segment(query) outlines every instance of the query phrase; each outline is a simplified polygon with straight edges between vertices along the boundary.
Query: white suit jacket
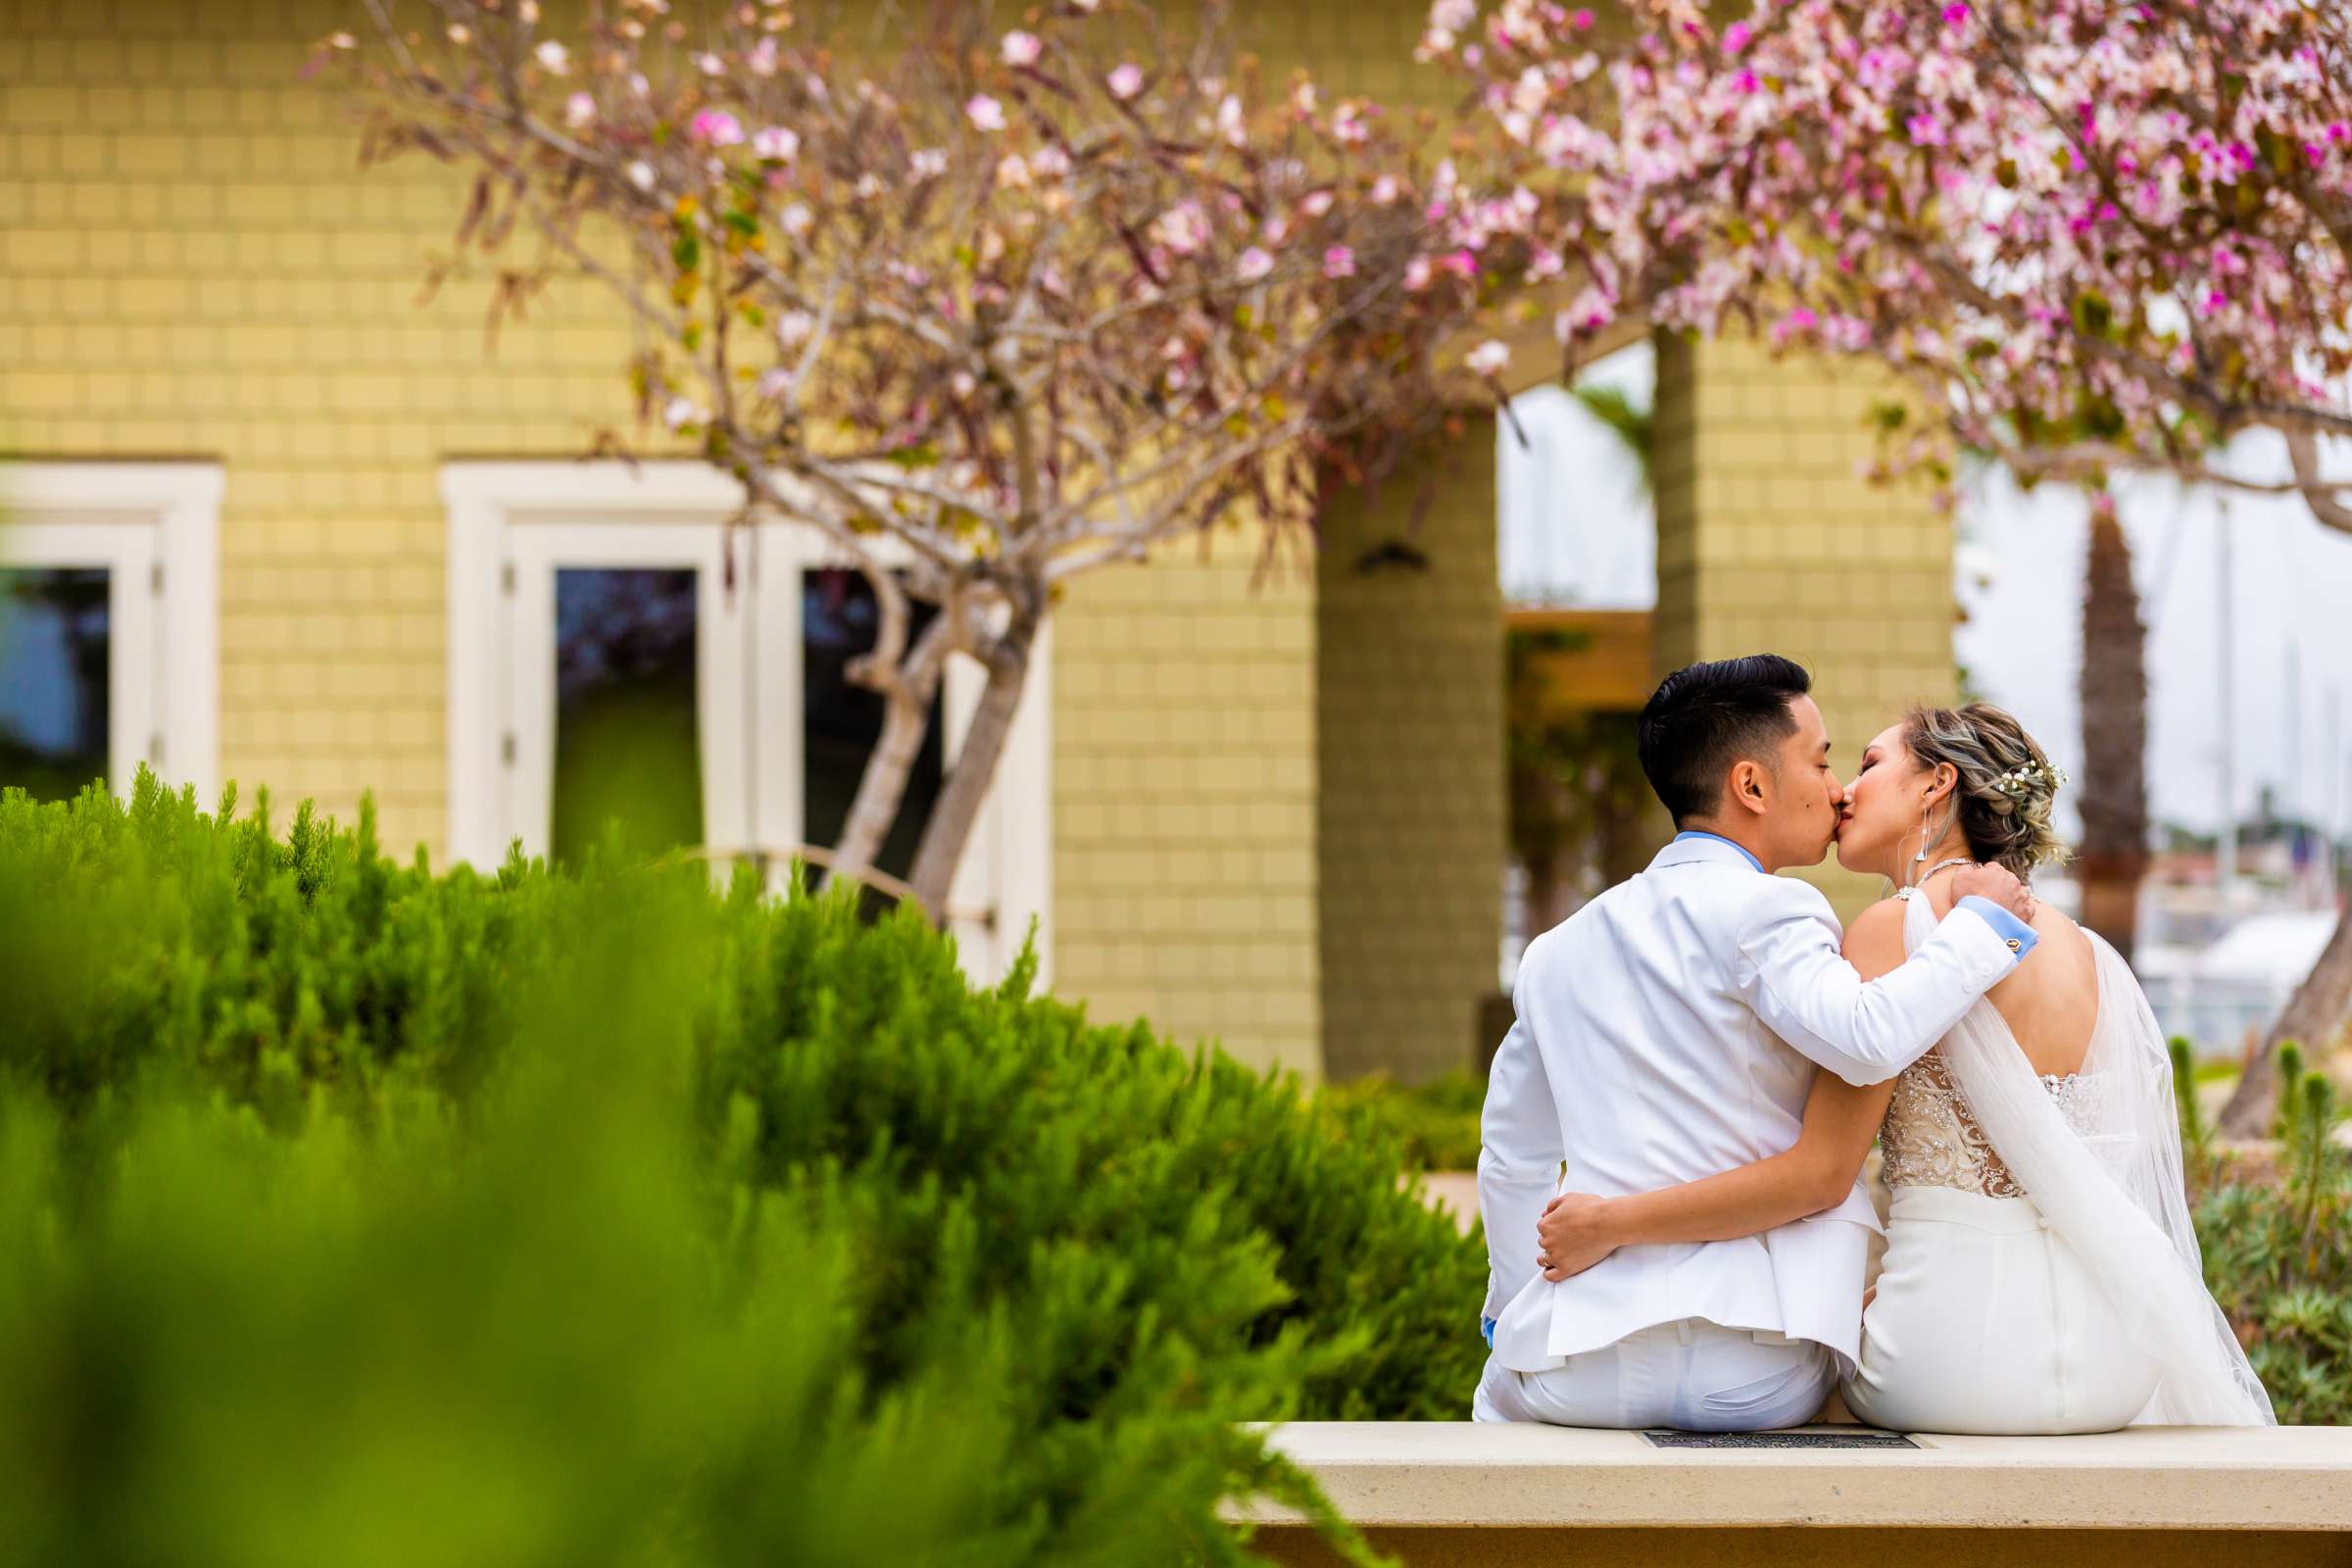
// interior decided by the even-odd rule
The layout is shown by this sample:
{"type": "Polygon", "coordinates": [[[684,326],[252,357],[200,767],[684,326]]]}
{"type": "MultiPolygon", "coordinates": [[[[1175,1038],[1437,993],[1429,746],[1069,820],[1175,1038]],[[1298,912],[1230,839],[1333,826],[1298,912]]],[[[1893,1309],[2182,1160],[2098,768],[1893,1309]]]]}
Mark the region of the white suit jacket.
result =
{"type": "Polygon", "coordinates": [[[1737,844],[1694,835],[1667,845],[1644,872],[1606,892],[1528,946],[1513,989],[1517,1018],[1494,1059],[1482,1122],[1479,1191],[1492,1267],[1486,1308],[1501,1366],[1537,1372],[1648,1326],[1689,1317],[1822,1343],[1851,1362],[1857,1354],[1867,1237],[1879,1223],[1859,1181],[1840,1205],[1807,1219],[1737,1241],[1626,1247],[1584,1273],[1554,1285],[1536,1266],[1538,1218],[1560,1190],[1622,1196],[1705,1177],[1786,1151],[1797,1140],[1816,1062],[1857,1085],[1886,1080],[1925,1052],[2033,946],[2001,933],[2027,929],[1984,900],[1964,901],[1902,967],[1867,985],[1839,955],[1840,930],[1825,895],[1803,881],[1764,874],[1737,844]]]}

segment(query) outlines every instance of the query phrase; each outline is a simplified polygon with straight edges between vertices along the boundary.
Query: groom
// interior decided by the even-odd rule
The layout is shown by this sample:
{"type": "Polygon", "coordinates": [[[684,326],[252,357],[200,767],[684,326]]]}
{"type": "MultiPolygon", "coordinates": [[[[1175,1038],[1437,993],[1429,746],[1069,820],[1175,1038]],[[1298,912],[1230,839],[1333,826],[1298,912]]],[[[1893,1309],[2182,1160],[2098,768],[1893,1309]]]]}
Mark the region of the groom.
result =
{"type": "Polygon", "coordinates": [[[1517,1020],[1496,1052],[1483,1113],[1479,1183],[1492,1273],[1484,1315],[1493,1350],[1473,1402],[1477,1420],[1744,1432],[1799,1424],[1815,1413],[1857,1352],[1867,1237],[1879,1224],[1859,1183],[1823,1214],[1737,1241],[1626,1247],[1578,1276],[1551,1284],[1538,1272],[1538,1218],[1556,1191],[1632,1194],[1730,1170],[1793,1146],[1816,1064],[1857,1085],[1887,1080],[1928,1049],[2033,948],[2030,894],[2005,869],[1970,866],[1956,874],[1957,906],[1902,967],[1868,984],[1840,957],[1838,924],[1820,891],[1773,872],[1820,862],[1833,842],[1844,801],[1807,671],[1784,658],[1763,655],[1689,666],[1666,678],[1642,711],[1637,739],[1642,769],[1681,831],[1642,873],[1601,895],[1526,949],[1513,994],[1517,1020]]]}

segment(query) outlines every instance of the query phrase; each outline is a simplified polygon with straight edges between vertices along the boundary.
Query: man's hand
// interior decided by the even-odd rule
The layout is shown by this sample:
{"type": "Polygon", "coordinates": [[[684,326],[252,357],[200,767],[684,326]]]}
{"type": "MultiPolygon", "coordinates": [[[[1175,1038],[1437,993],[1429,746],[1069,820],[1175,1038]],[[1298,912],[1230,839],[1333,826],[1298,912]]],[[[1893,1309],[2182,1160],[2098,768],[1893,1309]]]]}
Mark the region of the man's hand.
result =
{"type": "Polygon", "coordinates": [[[1995,864],[1973,864],[1961,868],[1953,876],[1953,894],[1955,902],[1967,897],[1984,897],[2002,906],[2028,924],[2032,924],[2037,903],[2022,881],[2005,867],[1995,864]]]}
{"type": "Polygon", "coordinates": [[[1539,1261],[1546,1280],[1555,1283],[1591,1268],[1613,1252],[1621,1243],[1613,1232],[1614,1209],[1610,1200],[1587,1194],[1571,1193],[1552,1198],[1539,1222],[1539,1261]]]}

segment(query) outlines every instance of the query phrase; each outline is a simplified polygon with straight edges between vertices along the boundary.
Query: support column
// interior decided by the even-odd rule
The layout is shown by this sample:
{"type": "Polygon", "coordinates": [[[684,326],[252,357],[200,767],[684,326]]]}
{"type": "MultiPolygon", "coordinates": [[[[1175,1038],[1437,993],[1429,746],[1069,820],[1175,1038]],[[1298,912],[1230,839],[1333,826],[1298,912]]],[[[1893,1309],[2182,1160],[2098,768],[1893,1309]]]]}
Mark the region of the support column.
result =
{"type": "MultiPolygon", "coordinates": [[[[1810,669],[1841,777],[1850,778],[1866,742],[1913,703],[1950,703],[1957,696],[1950,524],[1917,483],[1874,487],[1856,474],[1857,464],[1873,453],[1867,411],[1886,393],[1885,381],[1861,364],[1792,357],[1776,361],[1752,341],[1692,342],[1662,332],[1657,336],[1656,455],[1657,564],[1656,666],[1661,676],[1690,662],[1762,652],[1785,654],[1810,669]]],[[[1808,875],[1848,917],[1884,891],[1881,881],[1840,872],[1833,858],[1808,875]]]]}
{"type": "Polygon", "coordinates": [[[1318,842],[1325,1062],[1335,1081],[1378,1071],[1411,1082],[1473,1063],[1481,1001],[1498,989],[1501,867],[1505,850],[1500,591],[1497,582],[1494,418],[1482,415],[1373,491],[1340,492],[1321,512],[1317,573],[1318,842]]]}

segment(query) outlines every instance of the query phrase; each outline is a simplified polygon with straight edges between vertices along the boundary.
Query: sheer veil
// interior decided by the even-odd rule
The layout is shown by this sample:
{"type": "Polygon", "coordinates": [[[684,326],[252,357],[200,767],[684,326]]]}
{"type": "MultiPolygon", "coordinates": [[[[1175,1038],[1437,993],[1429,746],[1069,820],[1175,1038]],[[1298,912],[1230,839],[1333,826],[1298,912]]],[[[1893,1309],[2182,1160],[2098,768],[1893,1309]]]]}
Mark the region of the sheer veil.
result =
{"type": "MultiPolygon", "coordinates": [[[[2083,1065],[2084,1132],[2070,1125],[1992,1004],[1982,999],[1939,1043],[1950,1075],[1988,1141],[2041,1214],[2100,1281],[2124,1333],[2161,1366],[2157,1390],[2136,1424],[2230,1426],[2276,1424],[2269,1397],[2204,1283],[2199,1247],[2186,1206],[2179,1127],[2167,1045],[2140,987],[2120,955],[2098,935],[2084,930],[2094,952],[2098,991],[2097,1021],[2083,1065]]],[[[1906,947],[1913,950],[1933,932],[1937,921],[1925,896],[1906,900],[1906,947]]]]}

